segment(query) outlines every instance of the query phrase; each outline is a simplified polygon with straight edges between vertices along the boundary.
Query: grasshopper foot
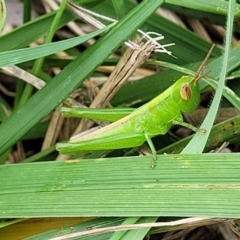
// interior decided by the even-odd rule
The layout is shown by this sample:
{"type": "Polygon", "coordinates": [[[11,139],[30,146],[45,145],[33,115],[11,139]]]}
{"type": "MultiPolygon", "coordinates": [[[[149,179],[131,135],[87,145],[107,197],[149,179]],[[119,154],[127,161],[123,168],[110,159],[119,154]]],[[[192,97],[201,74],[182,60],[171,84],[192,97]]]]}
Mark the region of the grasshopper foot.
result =
{"type": "Polygon", "coordinates": [[[153,155],[152,162],[151,163],[151,167],[152,169],[156,167],[157,165],[156,161],[157,159],[156,155],[153,155]]]}
{"type": "Polygon", "coordinates": [[[203,134],[206,133],[206,129],[200,128],[199,127],[198,132],[199,132],[203,134]]]}

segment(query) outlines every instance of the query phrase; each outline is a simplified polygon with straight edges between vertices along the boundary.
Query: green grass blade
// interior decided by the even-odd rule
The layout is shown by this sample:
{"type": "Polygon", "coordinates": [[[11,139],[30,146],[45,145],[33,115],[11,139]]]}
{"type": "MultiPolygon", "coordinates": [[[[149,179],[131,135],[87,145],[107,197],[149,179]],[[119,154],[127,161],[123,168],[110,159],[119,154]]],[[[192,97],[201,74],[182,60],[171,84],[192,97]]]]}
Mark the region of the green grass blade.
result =
{"type": "Polygon", "coordinates": [[[230,0],[229,3],[229,7],[227,23],[226,41],[223,61],[220,76],[220,78],[217,90],[210,108],[209,111],[200,128],[205,129],[206,129],[206,133],[202,134],[204,133],[197,132],[188,145],[184,148],[182,152],[183,154],[188,153],[202,153],[208,139],[218,110],[224,89],[225,85],[225,81],[227,73],[227,69],[232,37],[235,8],[235,0],[230,0]]]}
{"type": "Polygon", "coordinates": [[[27,219],[13,219],[15,220],[7,221],[2,221],[0,224],[0,229],[6,227],[7,226],[11,226],[9,225],[15,224],[19,222],[25,221],[27,219]]]}
{"type": "MultiPolygon", "coordinates": [[[[109,240],[117,240],[122,239],[123,235],[127,234],[126,233],[126,231],[122,231],[118,232],[115,232],[111,237],[109,240]]],[[[140,218],[138,217],[130,217],[126,219],[122,224],[123,225],[134,224],[138,222],[140,218]]]]}
{"type": "MultiPolygon", "coordinates": [[[[49,26],[50,26],[55,16],[56,12],[52,12],[48,14],[45,14],[29,22],[22,25],[8,33],[0,37],[1,42],[0,47],[0,52],[29,46],[29,44],[33,42],[44,35],[49,30],[49,26]],[[26,32],[30,32],[32,34],[26,34],[26,32]],[[18,41],[15,40],[18,39],[18,41]],[[38,31],[35,30],[37,29],[38,31]]],[[[67,22],[71,21],[75,18],[74,15],[69,12],[70,11],[65,11],[60,21],[58,28],[64,26],[67,22]]]]}
{"type": "MultiPolygon", "coordinates": [[[[210,0],[212,1],[204,0],[193,1],[189,0],[180,1],[174,0],[166,0],[166,3],[175,5],[183,7],[197,10],[214,13],[219,14],[223,14],[223,15],[227,14],[228,10],[229,3],[228,1],[220,0],[210,0]]],[[[239,4],[235,4],[235,8],[233,13],[235,13],[238,17],[240,14],[240,6],[239,4]]]]}
{"type": "Polygon", "coordinates": [[[15,65],[24,62],[32,60],[38,58],[50,55],[60,51],[63,51],[70,48],[82,43],[86,42],[86,41],[103,33],[110,29],[114,24],[111,24],[105,28],[101,29],[85,35],[66,40],[63,40],[59,42],[46,44],[39,46],[31,48],[28,48],[13,50],[2,52],[0,54],[1,61],[0,62],[0,68],[10,65],[15,65]]]}
{"type": "Polygon", "coordinates": [[[31,163],[1,166],[1,179],[0,192],[1,205],[0,218],[6,218],[24,217],[91,216],[173,216],[200,216],[240,218],[239,192],[240,188],[239,163],[240,153],[232,153],[230,154],[217,154],[159,155],[157,165],[153,170],[149,167],[152,157],[134,157],[99,159],[75,160],[64,162],[31,163]],[[11,181],[8,180],[11,175],[11,181]]]}
{"type": "MultiPolygon", "coordinates": [[[[53,21],[47,34],[45,39],[44,40],[44,44],[48,44],[48,43],[52,42],[52,40],[57,29],[64,11],[66,7],[67,1],[68,0],[62,0],[60,4],[60,6],[53,21]]],[[[32,70],[34,74],[38,75],[39,72],[41,68],[44,61],[44,57],[40,57],[42,58],[38,58],[35,62],[32,70]]]]}
{"type": "MultiPolygon", "coordinates": [[[[144,238],[149,231],[151,229],[148,227],[149,228],[145,228],[133,230],[127,231],[125,235],[121,238],[118,239],[125,240],[137,239],[141,240],[144,239],[144,238]]],[[[151,223],[155,222],[158,218],[159,217],[142,217],[142,219],[141,217],[137,223],[138,224],[151,223]]]]}
{"type": "Polygon", "coordinates": [[[112,3],[116,12],[117,16],[117,18],[118,20],[122,18],[124,15],[124,1],[122,0],[112,0],[112,3]]]}
{"type": "Polygon", "coordinates": [[[24,2],[24,6],[23,21],[24,23],[30,21],[31,19],[31,7],[32,7],[31,5],[32,1],[30,0],[25,0],[24,2]]]}

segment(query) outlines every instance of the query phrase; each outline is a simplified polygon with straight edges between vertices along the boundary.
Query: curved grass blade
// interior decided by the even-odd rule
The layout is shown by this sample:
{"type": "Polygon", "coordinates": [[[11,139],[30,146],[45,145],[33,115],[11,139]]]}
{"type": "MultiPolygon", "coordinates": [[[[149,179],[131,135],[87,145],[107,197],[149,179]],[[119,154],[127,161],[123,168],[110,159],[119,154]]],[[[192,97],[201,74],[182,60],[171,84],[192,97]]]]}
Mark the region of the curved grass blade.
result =
{"type": "Polygon", "coordinates": [[[206,133],[202,134],[204,133],[197,132],[192,139],[188,145],[184,148],[182,152],[183,154],[190,153],[202,153],[208,139],[219,107],[223,92],[225,85],[225,81],[227,73],[227,69],[229,56],[232,37],[233,27],[235,8],[235,4],[236,4],[235,0],[230,0],[229,3],[228,15],[227,22],[226,41],[223,61],[217,90],[210,108],[209,111],[200,128],[205,129],[206,129],[206,133]]]}
{"type": "Polygon", "coordinates": [[[110,25],[104,28],[85,35],[66,40],[63,40],[58,42],[45,44],[40,46],[29,48],[28,48],[13,50],[2,52],[0,54],[1,61],[0,62],[0,68],[11,65],[15,65],[21,63],[35,59],[53,54],[60,51],[64,51],[65,50],[73,47],[77,45],[85,42],[92,38],[97,36],[109,30],[114,24],[110,24],[110,25]]]}

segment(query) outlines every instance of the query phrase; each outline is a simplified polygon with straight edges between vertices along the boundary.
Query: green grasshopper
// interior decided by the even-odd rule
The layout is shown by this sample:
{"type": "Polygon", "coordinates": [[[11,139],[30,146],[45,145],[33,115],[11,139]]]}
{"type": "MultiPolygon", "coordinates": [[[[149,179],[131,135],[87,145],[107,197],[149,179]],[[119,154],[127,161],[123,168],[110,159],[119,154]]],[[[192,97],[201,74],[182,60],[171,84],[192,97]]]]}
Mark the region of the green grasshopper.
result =
{"type": "Polygon", "coordinates": [[[88,109],[79,109],[63,108],[61,112],[65,112],[65,115],[79,115],[82,117],[103,120],[116,121],[108,125],[86,135],[75,138],[66,143],[58,143],[56,146],[57,150],[65,154],[70,154],[75,152],[84,151],[119,149],[137,147],[147,142],[152,152],[153,158],[151,166],[154,167],[156,164],[157,154],[151,138],[157,135],[165,135],[173,125],[180,125],[188,128],[194,131],[200,131],[204,133],[205,129],[199,129],[183,121],[182,113],[191,113],[198,107],[200,100],[200,91],[198,82],[205,74],[201,76],[201,72],[212,51],[214,46],[212,46],[204,60],[194,76],[187,75],[180,78],[171,86],[162,93],[147,103],[132,111],[131,109],[125,113],[120,111],[119,116],[114,116],[110,119],[108,114],[111,109],[88,109]]]}

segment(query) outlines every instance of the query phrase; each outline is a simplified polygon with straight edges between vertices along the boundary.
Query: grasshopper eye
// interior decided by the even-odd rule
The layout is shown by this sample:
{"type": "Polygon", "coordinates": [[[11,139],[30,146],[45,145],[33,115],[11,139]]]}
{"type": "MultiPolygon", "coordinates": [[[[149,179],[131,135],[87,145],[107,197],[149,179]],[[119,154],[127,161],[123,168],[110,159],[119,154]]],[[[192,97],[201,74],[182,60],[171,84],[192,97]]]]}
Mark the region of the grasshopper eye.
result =
{"type": "Polygon", "coordinates": [[[189,100],[192,96],[192,92],[191,88],[189,84],[185,84],[181,87],[180,91],[180,95],[183,100],[189,100]]]}

